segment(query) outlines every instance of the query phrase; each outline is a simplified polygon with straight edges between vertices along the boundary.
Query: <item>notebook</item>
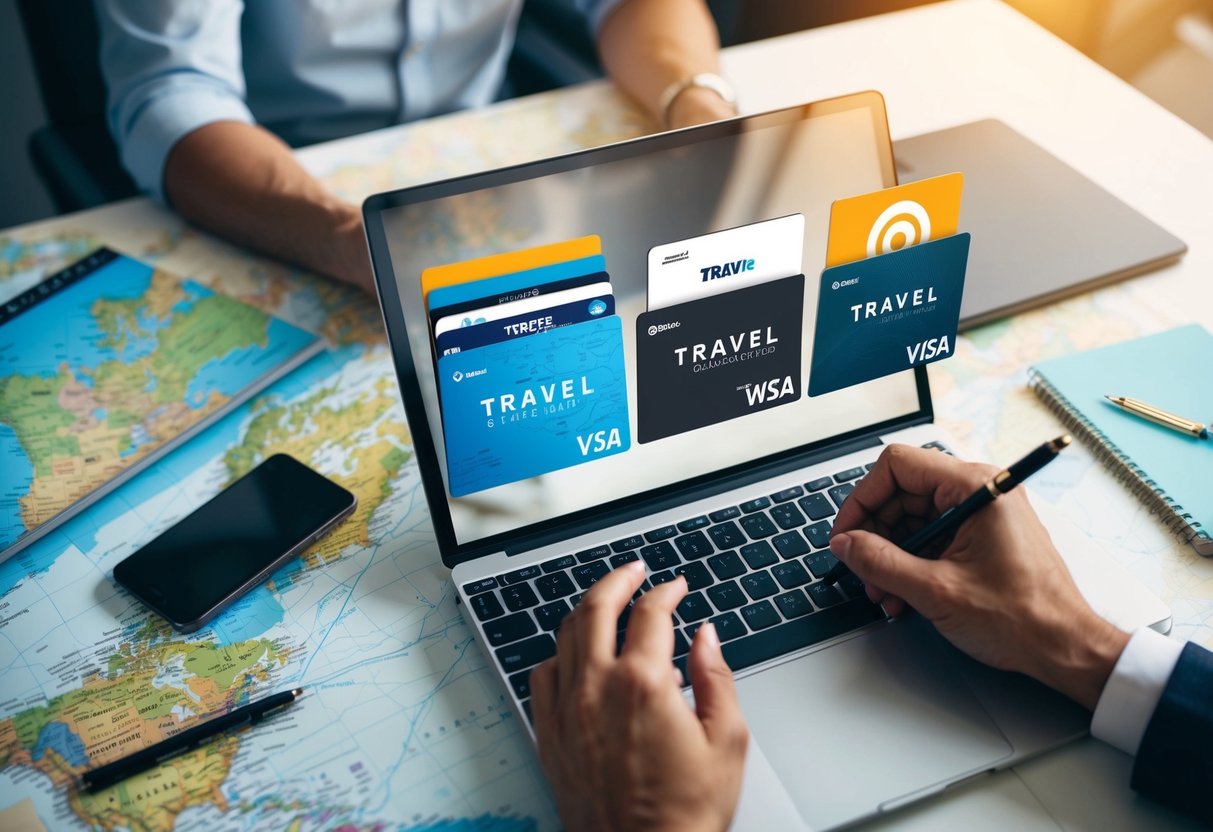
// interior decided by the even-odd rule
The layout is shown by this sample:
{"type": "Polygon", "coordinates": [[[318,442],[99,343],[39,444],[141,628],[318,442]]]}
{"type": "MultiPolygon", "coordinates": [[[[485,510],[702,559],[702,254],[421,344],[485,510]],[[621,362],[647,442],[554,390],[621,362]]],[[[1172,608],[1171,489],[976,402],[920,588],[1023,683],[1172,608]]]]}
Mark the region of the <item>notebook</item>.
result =
{"type": "Polygon", "coordinates": [[[1213,440],[1184,435],[1121,410],[1103,398],[1107,395],[1132,397],[1194,420],[1213,420],[1213,384],[1209,384],[1209,368],[1213,367],[1213,334],[1194,324],[1135,340],[1047,361],[1031,368],[1030,385],[1053,411],[1173,530],[1205,557],[1213,554],[1213,440]]]}

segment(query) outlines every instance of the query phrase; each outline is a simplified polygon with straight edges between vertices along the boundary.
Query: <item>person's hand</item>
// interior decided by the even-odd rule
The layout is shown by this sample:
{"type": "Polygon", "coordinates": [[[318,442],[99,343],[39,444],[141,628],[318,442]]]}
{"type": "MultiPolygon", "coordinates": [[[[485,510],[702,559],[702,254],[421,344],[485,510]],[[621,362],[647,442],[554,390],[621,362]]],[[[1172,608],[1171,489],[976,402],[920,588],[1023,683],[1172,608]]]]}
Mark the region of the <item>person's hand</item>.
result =
{"type": "Polygon", "coordinates": [[[360,211],[350,204],[348,212],[343,210],[335,231],[336,241],[333,252],[334,258],[327,271],[335,277],[359,288],[374,296],[376,292],[369,252],[360,211]]]}
{"type": "Polygon", "coordinates": [[[938,451],[895,445],[884,450],[875,467],[857,486],[840,510],[833,528],[830,547],[833,554],[865,582],[868,597],[896,618],[910,606],[931,621],[945,638],[976,659],[1000,669],[1025,673],[1093,709],[1129,637],[1097,615],[1084,600],[1044,528],[1033,512],[1022,489],[1013,490],[966,521],[934,561],[912,556],[890,541],[902,540],[945,510],[961,502],[999,471],[990,466],[962,462],[938,451]]]}
{"type": "Polygon", "coordinates": [[[563,623],[559,633],[557,655],[535,668],[531,673],[532,705],[539,755],[565,826],[571,830],[723,830],[729,825],[739,797],[748,732],[739,706],[730,669],[725,663],[714,628],[708,623],[699,628],[690,651],[689,668],[696,706],[692,711],[680,691],[681,675],[672,665],[674,638],[670,617],[687,590],[684,578],[656,586],[641,597],[632,608],[622,652],[616,657],[616,620],[644,579],[644,566],[635,561],[618,568],[595,585],[563,623]]]}
{"type": "Polygon", "coordinates": [[[668,128],[677,129],[734,117],[737,113],[733,106],[728,104],[714,91],[703,87],[691,86],[678,95],[671,103],[667,116],[668,128]]]}

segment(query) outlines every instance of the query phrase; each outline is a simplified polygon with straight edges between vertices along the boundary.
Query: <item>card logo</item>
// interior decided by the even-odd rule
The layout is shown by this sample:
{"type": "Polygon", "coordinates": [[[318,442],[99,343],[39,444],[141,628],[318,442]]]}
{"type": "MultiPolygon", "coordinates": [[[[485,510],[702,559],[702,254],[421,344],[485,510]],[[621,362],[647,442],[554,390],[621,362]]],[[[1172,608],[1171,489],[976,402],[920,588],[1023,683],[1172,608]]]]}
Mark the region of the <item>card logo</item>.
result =
{"type": "Polygon", "coordinates": [[[914,245],[931,239],[931,221],[926,209],[920,204],[912,200],[901,200],[886,208],[877,218],[870,229],[867,241],[867,256],[871,257],[914,245]]]}
{"type": "Polygon", "coordinates": [[[755,259],[743,259],[700,268],[701,282],[733,276],[748,271],[753,271],[755,267],[755,259]]]}

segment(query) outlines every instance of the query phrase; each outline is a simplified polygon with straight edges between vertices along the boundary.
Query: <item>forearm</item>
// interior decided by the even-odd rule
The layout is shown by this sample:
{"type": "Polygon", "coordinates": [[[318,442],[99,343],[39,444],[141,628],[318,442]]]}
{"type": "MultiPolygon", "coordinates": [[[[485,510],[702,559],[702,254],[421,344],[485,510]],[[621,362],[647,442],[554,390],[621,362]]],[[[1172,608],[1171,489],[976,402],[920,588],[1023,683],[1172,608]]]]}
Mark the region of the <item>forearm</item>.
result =
{"type": "Polygon", "coordinates": [[[232,242],[359,285],[368,285],[370,269],[362,239],[360,214],[357,207],[334,196],[297,163],[289,147],[263,128],[231,120],[206,124],[182,138],[171,150],[164,167],[164,191],[172,206],[186,219],[232,242]]]}
{"type": "MultiPolygon", "coordinates": [[[[719,40],[713,19],[702,0],[625,0],[604,22],[598,34],[598,48],[602,62],[610,78],[657,119],[661,119],[660,102],[662,94],[669,86],[702,72],[718,72],[719,40]]],[[[729,115],[733,112],[715,92],[693,87],[677,97],[668,116],[671,124],[689,124],[729,115]]]]}

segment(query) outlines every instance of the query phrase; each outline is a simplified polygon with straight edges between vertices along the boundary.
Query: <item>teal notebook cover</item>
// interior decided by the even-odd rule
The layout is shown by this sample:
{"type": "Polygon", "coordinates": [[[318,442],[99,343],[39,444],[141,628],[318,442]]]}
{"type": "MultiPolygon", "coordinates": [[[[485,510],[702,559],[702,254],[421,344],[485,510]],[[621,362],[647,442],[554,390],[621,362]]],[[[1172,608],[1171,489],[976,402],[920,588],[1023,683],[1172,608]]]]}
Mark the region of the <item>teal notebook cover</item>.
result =
{"type": "Polygon", "coordinates": [[[1032,385],[1044,401],[1152,508],[1159,512],[1165,522],[1206,557],[1213,554],[1213,438],[1199,439],[1155,424],[1117,408],[1105,399],[1105,395],[1132,397],[1189,419],[1207,422],[1213,417],[1213,336],[1200,325],[1190,325],[1116,345],[1046,361],[1032,368],[1032,385]]]}

